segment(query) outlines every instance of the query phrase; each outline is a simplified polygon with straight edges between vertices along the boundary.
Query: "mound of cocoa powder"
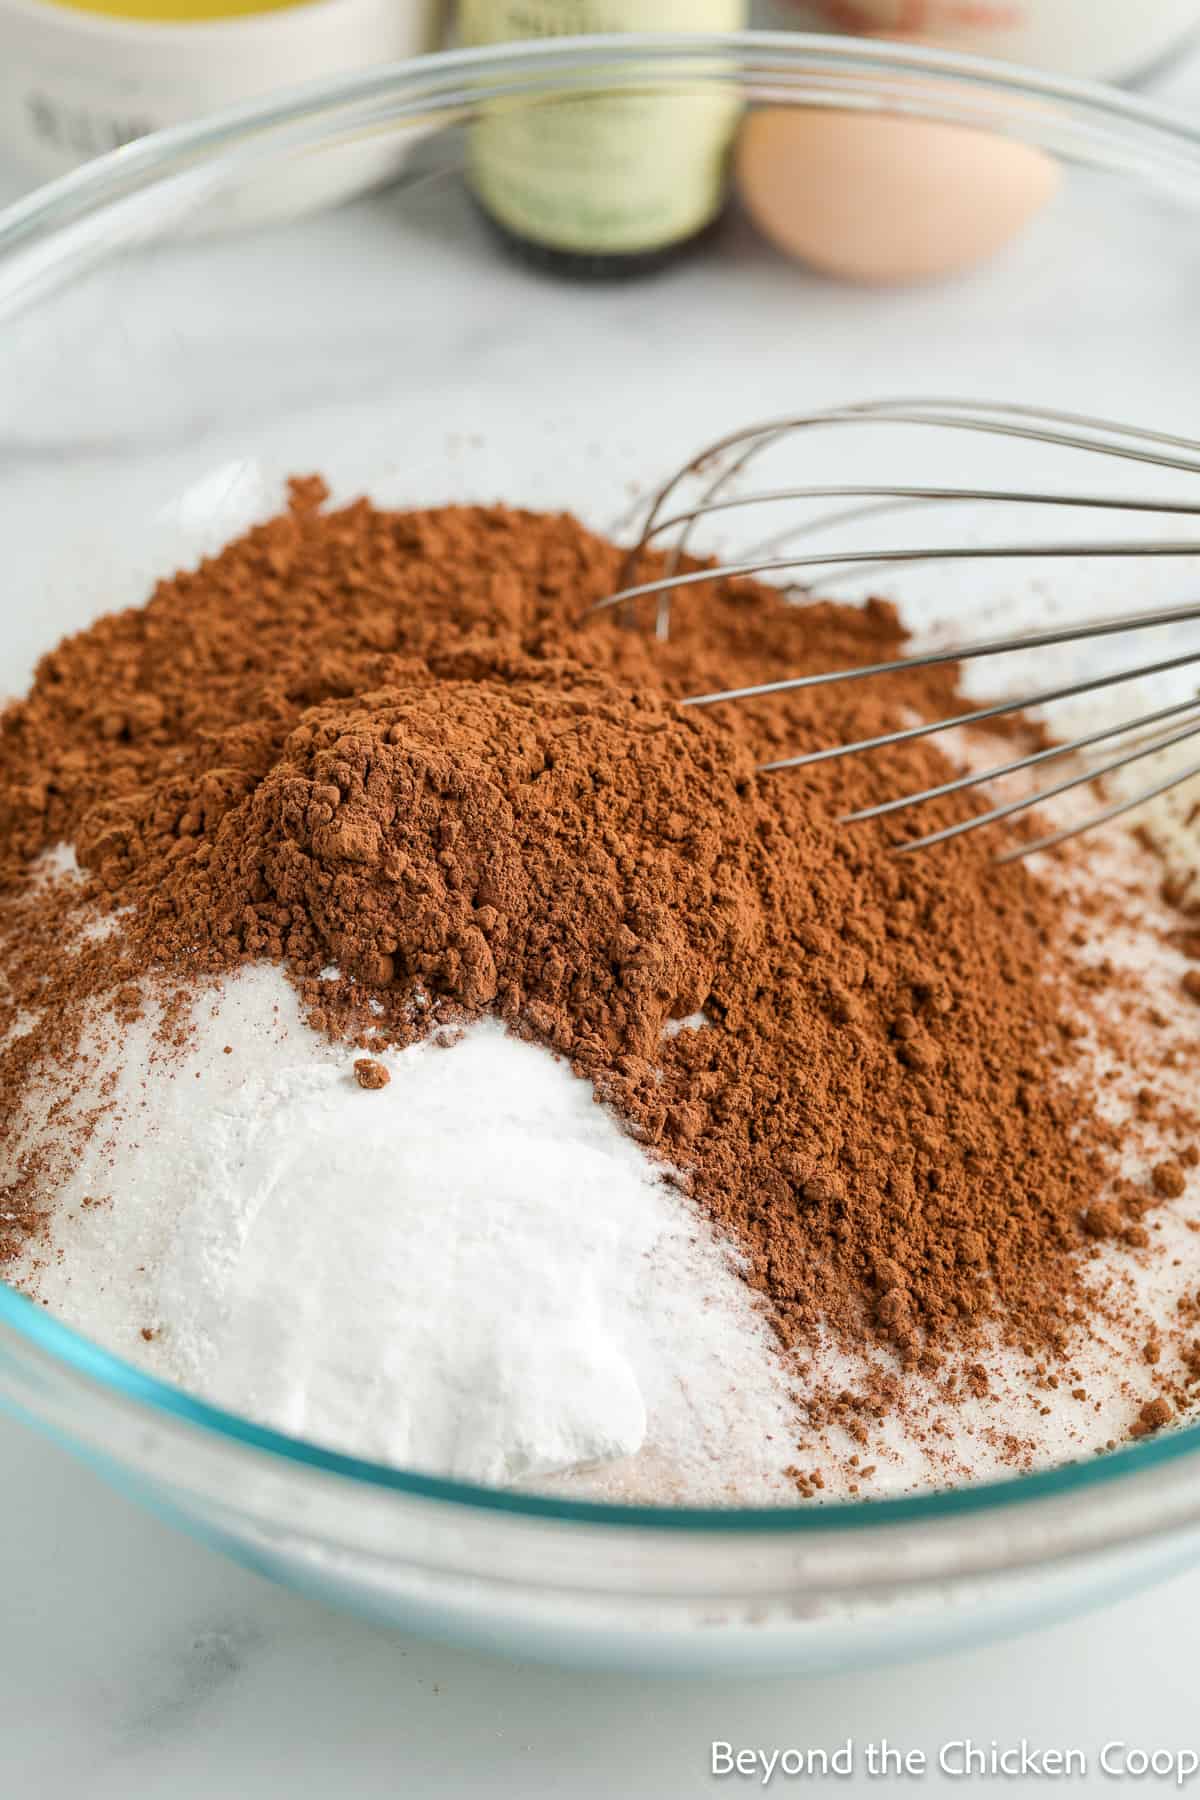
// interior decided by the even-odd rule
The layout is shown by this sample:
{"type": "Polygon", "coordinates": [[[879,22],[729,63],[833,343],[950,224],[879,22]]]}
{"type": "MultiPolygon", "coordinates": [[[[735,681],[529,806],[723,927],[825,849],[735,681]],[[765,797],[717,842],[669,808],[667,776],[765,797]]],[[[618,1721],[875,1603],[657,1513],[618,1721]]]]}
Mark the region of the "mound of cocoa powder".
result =
{"type": "MultiPolygon", "coordinates": [[[[261,957],[281,962],[302,992],[313,1026],[371,1052],[489,1010],[566,1057],[741,1245],[785,1344],[805,1342],[824,1321],[847,1339],[891,1342],[906,1362],[990,1326],[1023,1345],[1061,1350],[1091,1303],[1080,1270],[1098,1224],[1119,1237],[1125,1216],[1111,1191],[1115,1132],[1096,1118],[1060,938],[1061,899],[1024,866],[994,867],[989,833],[968,835],[924,856],[896,858],[902,818],[845,828],[844,812],[946,779],[951,767],[931,741],[788,772],[757,773],[764,760],[961,709],[952,668],[702,708],[680,708],[682,696],[895,655],[903,636],[889,605],[793,604],[770,586],[714,579],[677,596],[669,643],[589,605],[618,586],[624,554],[568,517],[476,506],[391,514],[362,503],[327,512],[319,481],[294,482],[290,510],[159,587],[146,607],[106,617],[42,659],[31,694],[0,717],[1,1092],[10,1119],[34,1082],[68,1083],[88,1008],[137,1009],[147,980],[185,1004],[200,979],[261,957]],[[32,867],[57,842],[73,844],[87,875],[85,890],[32,867]],[[81,905],[120,909],[119,930],[104,938],[75,932],[81,905]],[[702,1013],[704,1029],[665,1029],[702,1013]]],[[[23,1167],[8,1193],[0,1258],[39,1228],[51,1200],[46,1168],[23,1167]]],[[[981,803],[960,793],[922,813],[927,829],[964,816],[981,803]]]]}

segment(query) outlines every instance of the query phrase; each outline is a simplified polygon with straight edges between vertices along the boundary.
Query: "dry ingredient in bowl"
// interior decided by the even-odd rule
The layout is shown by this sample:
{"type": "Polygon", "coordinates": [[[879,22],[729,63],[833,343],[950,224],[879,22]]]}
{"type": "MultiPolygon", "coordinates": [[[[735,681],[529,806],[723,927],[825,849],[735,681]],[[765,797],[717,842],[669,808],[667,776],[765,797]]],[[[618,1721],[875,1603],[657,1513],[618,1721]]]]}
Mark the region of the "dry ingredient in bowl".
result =
{"type": "MultiPolygon", "coordinates": [[[[680,708],[682,695],[894,655],[904,636],[891,606],[792,605],[770,586],[713,579],[676,606],[669,644],[587,608],[619,584],[622,553],[569,518],[493,508],[327,511],[322,483],[294,481],[289,511],[44,657],[31,694],[0,718],[0,1082],[7,1125],[0,1252],[13,1279],[101,1337],[112,1308],[148,1307],[139,1339],[154,1366],[258,1417],[362,1451],[504,1481],[599,1465],[598,1488],[742,1497],[827,1487],[813,1447],[842,1456],[842,1485],[859,1488],[875,1437],[911,1480],[906,1440],[948,1479],[946,1415],[1014,1464],[1107,1442],[1098,1432],[1154,1429],[1190,1401],[1186,1344],[1154,1362],[1129,1346],[1108,1407],[1036,1436],[1083,1349],[1136,1338],[1142,1316],[1125,1267],[1149,1250],[1149,1211],[1188,1198],[1196,1126],[1185,1105],[1137,1104],[1145,1022],[1102,938],[1120,919],[1067,856],[1043,873],[993,865],[985,833],[897,860],[894,820],[847,831],[842,813],[945,778],[947,760],[930,742],[777,775],[756,772],[770,757],[956,710],[952,669],[704,709],[680,708]],[[986,1422],[1000,1360],[1021,1369],[1034,1436],[986,1422]],[[600,1163],[544,1156],[567,1120],[600,1163]],[[564,1060],[557,1068],[499,1035],[478,1037],[485,1016],[564,1060]],[[589,1134],[577,1117],[587,1087],[601,1103],[589,1134]]],[[[1177,1075],[1191,1052],[1165,1015],[1150,1037],[1177,1075]]],[[[929,829],[984,803],[957,794],[923,815],[929,829]]]]}

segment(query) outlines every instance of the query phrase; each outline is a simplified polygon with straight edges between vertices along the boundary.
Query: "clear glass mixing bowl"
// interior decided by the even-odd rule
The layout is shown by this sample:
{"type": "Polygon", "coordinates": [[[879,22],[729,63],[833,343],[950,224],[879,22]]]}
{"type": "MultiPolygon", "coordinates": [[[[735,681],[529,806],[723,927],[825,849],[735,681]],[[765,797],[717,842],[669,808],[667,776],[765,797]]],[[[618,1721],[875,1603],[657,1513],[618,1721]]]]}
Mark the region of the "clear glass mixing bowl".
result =
{"type": "MultiPolygon", "coordinates": [[[[132,146],[42,191],[0,216],[0,497],[8,599],[0,631],[0,689],[19,692],[38,653],[101,610],[142,600],[154,575],[213,547],[276,503],[285,473],[321,468],[337,490],[414,503],[466,497],[575,508],[610,528],[627,505],[630,480],[648,483],[723,430],[786,408],[918,391],[1036,401],[1190,431],[1200,330],[1200,132],[1139,102],[993,65],[866,42],[749,36],[568,42],[447,56],[314,89],[132,146]],[[791,107],[897,112],[963,122],[1041,146],[1064,166],[1059,198],[999,259],[953,282],[895,291],[841,288],[786,263],[732,214],[691,258],[647,281],[593,287],[552,280],[505,257],[467,196],[461,173],[464,132],[481,106],[567,104],[563,97],[669,88],[681,104],[715,89],[791,107]],[[281,194],[316,202],[356,158],[400,168],[395,185],[343,209],[271,224],[281,194]],[[230,214],[244,224],[232,237],[208,229],[230,214]]],[[[1167,1571],[1200,1552],[1200,1428],[1187,1429],[1054,1472],[918,1498],[730,1512],[619,1507],[490,1491],[354,1461],[211,1409],[127,1366],[0,1287],[0,1396],[151,1505],[263,1571],[383,1619],[512,1652],[656,1668],[827,1668],[1009,1629],[1167,1571]]]]}

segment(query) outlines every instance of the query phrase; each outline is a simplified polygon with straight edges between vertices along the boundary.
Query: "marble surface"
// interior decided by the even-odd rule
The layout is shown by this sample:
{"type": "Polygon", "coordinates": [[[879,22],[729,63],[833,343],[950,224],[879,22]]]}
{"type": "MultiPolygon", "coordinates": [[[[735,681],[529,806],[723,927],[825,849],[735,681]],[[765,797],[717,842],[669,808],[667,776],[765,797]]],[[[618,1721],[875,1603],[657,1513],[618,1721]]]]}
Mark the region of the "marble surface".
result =
{"type": "MultiPolygon", "coordinates": [[[[313,1796],[474,1795],[677,1796],[754,1784],[712,1781],[707,1771],[712,1738],[753,1746],[824,1745],[881,1737],[930,1754],[955,1737],[1082,1747],[1092,1756],[1111,1737],[1152,1748],[1184,1749],[1195,1729],[1194,1670],[1200,1657],[1200,1572],[1032,1638],[910,1667],[824,1680],[699,1683],[581,1675],[490,1660],[385,1635],[275,1588],[138,1511],[57,1448],[0,1416],[0,1791],[16,1800],[156,1796],[313,1796]]],[[[1200,107],[1200,57],[1158,86],[1182,105],[1200,107]]],[[[931,1775],[913,1791],[969,1787],[970,1793],[1010,1793],[1027,1785],[1018,1778],[954,1782],[931,1775]]],[[[19,191],[17,173],[0,169],[0,201],[19,191]]],[[[883,1782],[831,1782],[838,1792],[875,1791],[883,1782]]]]}

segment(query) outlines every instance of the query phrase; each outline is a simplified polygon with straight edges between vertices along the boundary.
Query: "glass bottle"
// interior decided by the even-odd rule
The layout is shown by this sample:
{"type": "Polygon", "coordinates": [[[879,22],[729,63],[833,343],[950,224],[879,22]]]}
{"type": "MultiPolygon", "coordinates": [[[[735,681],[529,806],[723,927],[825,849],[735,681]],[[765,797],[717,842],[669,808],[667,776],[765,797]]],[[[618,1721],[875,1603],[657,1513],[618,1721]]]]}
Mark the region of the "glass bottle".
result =
{"type": "MultiPolygon", "coordinates": [[[[687,91],[685,82],[674,91],[574,97],[568,91],[551,103],[495,102],[470,130],[469,175],[477,200],[504,238],[526,258],[570,275],[604,277],[640,274],[673,259],[699,238],[720,212],[725,198],[727,154],[741,109],[736,93],[687,91]]],[[[462,0],[458,29],[463,45],[599,32],[730,31],[745,25],[746,0],[462,0]]]]}

